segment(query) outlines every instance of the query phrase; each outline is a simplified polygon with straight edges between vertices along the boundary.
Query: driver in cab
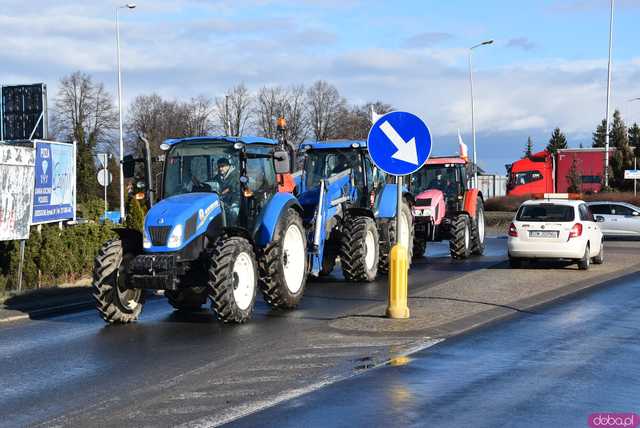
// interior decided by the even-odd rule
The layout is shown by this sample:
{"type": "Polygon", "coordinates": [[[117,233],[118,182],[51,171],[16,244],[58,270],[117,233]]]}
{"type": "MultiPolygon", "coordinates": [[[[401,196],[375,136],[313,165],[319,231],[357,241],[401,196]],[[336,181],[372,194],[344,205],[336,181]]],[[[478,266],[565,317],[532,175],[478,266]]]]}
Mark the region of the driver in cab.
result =
{"type": "Polygon", "coordinates": [[[217,164],[218,172],[214,178],[214,182],[218,184],[219,193],[223,200],[226,199],[232,198],[238,195],[240,191],[240,187],[239,174],[236,168],[230,165],[229,159],[223,157],[218,159],[217,164]]]}

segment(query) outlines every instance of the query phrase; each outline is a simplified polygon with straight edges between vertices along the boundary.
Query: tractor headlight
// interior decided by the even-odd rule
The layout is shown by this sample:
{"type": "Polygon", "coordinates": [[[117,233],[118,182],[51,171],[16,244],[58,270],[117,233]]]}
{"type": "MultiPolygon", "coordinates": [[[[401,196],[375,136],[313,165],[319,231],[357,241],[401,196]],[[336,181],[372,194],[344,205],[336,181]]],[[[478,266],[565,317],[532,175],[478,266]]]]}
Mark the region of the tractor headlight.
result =
{"type": "Polygon", "coordinates": [[[177,224],[173,229],[168,239],[167,243],[167,247],[172,248],[177,248],[182,244],[183,232],[183,228],[181,224],[177,224]]]}
{"type": "Polygon", "coordinates": [[[432,215],[432,213],[431,208],[426,208],[422,209],[419,208],[415,209],[415,215],[421,217],[431,217],[432,215]]]}
{"type": "Polygon", "coordinates": [[[143,228],[143,248],[147,249],[151,247],[152,245],[148,232],[146,228],[143,228]]]}

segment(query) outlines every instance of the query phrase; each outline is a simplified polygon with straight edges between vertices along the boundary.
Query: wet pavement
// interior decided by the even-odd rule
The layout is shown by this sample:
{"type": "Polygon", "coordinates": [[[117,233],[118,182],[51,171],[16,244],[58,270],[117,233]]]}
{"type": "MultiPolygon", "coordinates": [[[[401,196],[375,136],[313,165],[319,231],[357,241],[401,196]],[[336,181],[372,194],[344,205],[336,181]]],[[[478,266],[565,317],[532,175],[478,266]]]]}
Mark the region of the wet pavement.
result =
{"type": "Polygon", "coordinates": [[[235,422],[231,426],[243,427],[258,426],[288,427],[353,426],[387,427],[392,426],[487,427],[505,426],[530,427],[556,426],[560,427],[586,427],[588,415],[597,412],[640,412],[640,274],[636,273],[607,283],[572,300],[568,299],[529,313],[525,313],[510,321],[442,342],[407,358],[398,358],[392,365],[369,371],[361,376],[340,382],[235,422]]]}

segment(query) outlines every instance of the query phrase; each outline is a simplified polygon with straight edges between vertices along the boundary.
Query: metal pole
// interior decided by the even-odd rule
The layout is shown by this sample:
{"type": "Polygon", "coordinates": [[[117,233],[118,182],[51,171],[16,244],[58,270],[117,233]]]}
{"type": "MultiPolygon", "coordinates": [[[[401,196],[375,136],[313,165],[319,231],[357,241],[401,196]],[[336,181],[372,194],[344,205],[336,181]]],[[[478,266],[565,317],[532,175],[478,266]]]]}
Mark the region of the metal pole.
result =
{"type": "Polygon", "coordinates": [[[109,177],[109,172],[107,168],[108,157],[108,153],[104,153],[103,162],[103,168],[106,172],[105,176],[104,197],[104,210],[105,222],[106,220],[106,213],[108,209],[107,198],[107,187],[109,183],[108,179],[109,177]]]}
{"type": "Polygon", "coordinates": [[[18,292],[21,292],[22,286],[22,275],[24,260],[25,250],[25,246],[26,240],[21,240],[20,242],[19,253],[20,258],[19,262],[18,271],[18,292]]]}
{"type": "Polygon", "coordinates": [[[116,8],[116,31],[117,53],[117,69],[118,91],[118,103],[119,125],[119,151],[120,159],[119,166],[120,188],[120,214],[121,222],[123,222],[125,218],[124,197],[124,180],[123,165],[122,163],[124,155],[123,132],[122,98],[122,88],[121,65],[120,43],[119,26],[119,8],[116,8]]]}
{"type": "Polygon", "coordinates": [[[470,90],[471,98],[471,114],[472,134],[474,173],[474,183],[473,187],[477,187],[477,161],[476,138],[476,134],[474,112],[474,105],[473,82],[472,57],[472,49],[470,49],[468,57],[469,73],[470,90]]]}
{"type": "Polygon", "coordinates": [[[396,179],[397,185],[397,196],[396,219],[396,240],[395,245],[401,245],[400,239],[401,231],[401,224],[400,217],[401,219],[402,196],[402,177],[398,175],[396,179]]]}
{"type": "Polygon", "coordinates": [[[606,125],[605,146],[605,187],[608,188],[609,186],[609,124],[610,100],[611,82],[612,49],[613,27],[614,0],[611,0],[610,7],[610,20],[609,43],[608,66],[607,91],[606,96],[606,112],[605,121],[606,125]]]}
{"type": "MultiPolygon", "coordinates": [[[[637,195],[637,180],[638,179],[634,178],[634,197],[638,196],[637,195]]],[[[637,159],[638,158],[634,157],[634,171],[637,171],[637,159]]]]}

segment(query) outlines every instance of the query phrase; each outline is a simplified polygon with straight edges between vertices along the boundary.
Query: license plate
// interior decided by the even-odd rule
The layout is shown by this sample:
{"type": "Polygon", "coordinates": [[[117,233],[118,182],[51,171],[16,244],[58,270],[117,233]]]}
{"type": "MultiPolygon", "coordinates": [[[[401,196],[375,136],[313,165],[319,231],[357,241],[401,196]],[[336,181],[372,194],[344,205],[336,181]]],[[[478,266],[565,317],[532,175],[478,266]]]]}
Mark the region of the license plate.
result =
{"type": "Polygon", "coordinates": [[[558,231],[549,231],[536,230],[532,231],[529,231],[529,237],[536,238],[557,238],[559,233],[558,231]]]}

